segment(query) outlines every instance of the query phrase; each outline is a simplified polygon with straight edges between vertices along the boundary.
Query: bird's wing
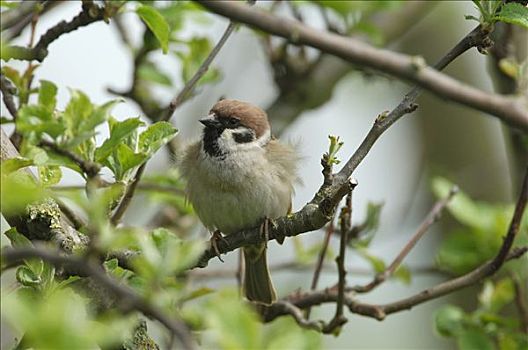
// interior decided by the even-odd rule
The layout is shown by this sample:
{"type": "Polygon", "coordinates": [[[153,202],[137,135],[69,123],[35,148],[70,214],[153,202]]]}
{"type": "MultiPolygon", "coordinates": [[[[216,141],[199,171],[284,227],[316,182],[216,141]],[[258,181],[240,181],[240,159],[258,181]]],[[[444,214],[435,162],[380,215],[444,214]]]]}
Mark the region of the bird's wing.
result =
{"type": "Polygon", "coordinates": [[[300,183],[300,178],[298,174],[299,162],[301,158],[295,148],[288,144],[281,143],[277,140],[273,139],[266,145],[266,155],[269,162],[278,166],[279,172],[281,179],[292,186],[296,183],[300,183]]]}

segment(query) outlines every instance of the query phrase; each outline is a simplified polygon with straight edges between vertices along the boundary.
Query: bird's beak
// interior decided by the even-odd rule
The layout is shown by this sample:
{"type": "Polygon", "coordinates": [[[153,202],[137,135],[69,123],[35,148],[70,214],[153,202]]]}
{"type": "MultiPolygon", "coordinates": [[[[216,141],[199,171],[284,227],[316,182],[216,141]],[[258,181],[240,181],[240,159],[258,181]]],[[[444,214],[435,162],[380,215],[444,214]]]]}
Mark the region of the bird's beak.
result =
{"type": "Polygon", "coordinates": [[[221,123],[219,122],[214,114],[211,114],[206,117],[199,120],[200,123],[207,127],[213,127],[217,128],[217,127],[221,126],[221,123]]]}

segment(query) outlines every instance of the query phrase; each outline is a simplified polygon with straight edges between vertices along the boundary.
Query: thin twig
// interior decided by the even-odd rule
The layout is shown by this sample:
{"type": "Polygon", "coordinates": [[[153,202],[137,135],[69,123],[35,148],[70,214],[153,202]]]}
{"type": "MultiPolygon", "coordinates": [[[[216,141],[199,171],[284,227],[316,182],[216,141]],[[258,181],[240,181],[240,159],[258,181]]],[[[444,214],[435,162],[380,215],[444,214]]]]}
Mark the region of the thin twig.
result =
{"type": "MultiPolygon", "coordinates": [[[[418,106],[414,103],[423,90],[421,87],[415,86],[407,93],[399,104],[389,113],[378,116],[374,124],[354,154],[349,159],[340,171],[337,176],[341,178],[341,181],[349,177],[365,157],[379,137],[392,125],[402,117],[407,114],[412,113],[418,106]]],[[[455,59],[468,50],[473,47],[482,45],[487,36],[487,32],[483,31],[480,25],[470,32],[440,59],[433,67],[439,71],[443,69],[455,59]]]]}
{"type": "Polygon", "coordinates": [[[281,17],[234,2],[213,0],[196,1],[209,10],[232,20],[246,24],[252,27],[274,35],[286,38],[292,43],[299,46],[306,45],[341,58],[351,63],[377,70],[414,83],[432,92],[438,96],[495,116],[508,124],[528,131],[528,114],[525,97],[519,96],[505,96],[486,92],[463,83],[427,65],[421,57],[413,57],[384,49],[380,49],[350,37],[341,36],[336,34],[311,28],[295,20],[281,17]]]}
{"type": "Polygon", "coordinates": [[[178,95],[172,99],[165,113],[161,119],[167,121],[171,119],[175,110],[184,102],[186,101],[189,96],[194,90],[195,87],[198,82],[208,70],[212,62],[236,27],[235,22],[230,22],[222,36],[190,80],[185,85],[178,95]]]}
{"type": "Polygon", "coordinates": [[[11,58],[23,60],[36,60],[41,62],[48,56],[48,46],[62,35],[73,31],[81,27],[86,26],[94,22],[104,19],[105,13],[104,9],[101,8],[91,2],[83,2],[83,10],[69,22],[63,21],[60,22],[51,28],[44,34],[40,38],[35,47],[31,48],[16,46],[9,46],[5,48],[6,52],[9,52],[9,56],[7,59],[11,58]]]}
{"type": "Polygon", "coordinates": [[[335,315],[328,325],[324,326],[323,333],[332,333],[345,324],[348,320],[344,315],[343,309],[344,309],[345,290],[346,282],[346,277],[345,258],[347,249],[347,233],[350,226],[352,214],[352,192],[351,190],[346,199],[346,204],[342,209],[339,217],[341,230],[340,245],[339,254],[336,259],[336,263],[338,271],[337,298],[335,315]]]}
{"type": "Polygon", "coordinates": [[[51,141],[47,140],[41,140],[39,144],[41,146],[49,149],[58,154],[66,157],[70,159],[77,164],[82,171],[90,178],[93,178],[97,176],[101,168],[100,165],[89,160],[83,158],[77,154],[69,150],[63,148],[51,141]]]}
{"type": "MultiPolygon", "coordinates": [[[[374,304],[363,303],[356,300],[349,294],[345,294],[344,303],[348,307],[350,312],[356,314],[374,318],[380,321],[384,319],[387,315],[410,309],[415,306],[473,285],[484,278],[488,277],[496,272],[493,266],[493,259],[492,259],[470,272],[462,276],[439,284],[424,290],[414,295],[391,303],[378,305],[374,304]]],[[[313,292],[301,293],[297,292],[283,299],[302,309],[328,303],[335,303],[338,297],[337,290],[329,288],[313,292]]],[[[285,314],[280,307],[275,308],[275,304],[268,307],[266,315],[265,322],[269,322],[285,314]]],[[[519,258],[525,254],[528,250],[528,246],[513,248],[506,257],[506,261],[519,258]]]]}
{"type": "Polygon", "coordinates": [[[324,322],[320,320],[316,321],[311,321],[306,318],[303,314],[302,310],[297,307],[291,303],[286,301],[281,300],[274,304],[273,305],[274,307],[281,308],[284,313],[292,316],[299,326],[303,328],[314,330],[320,332],[324,326],[324,322]]]}
{"type": "Polygon", "coordinates": [[[494,260],[494,265],[496,269],[500,268],[509,252],[519,231],[522,220],[523,215],[525,211],[528,198],[528,163],[525,167],[525,173],[521,188],[520,194],[516,204],[514,214],[509,227],[508,232],[500,249],[497,255],[494,260]]]}
{"type": "Polygon", "coordinates": [[[140,166],[136,172],[134,179],[132,181],[128,186],[117,208],[111,218],[112,224],[116,225],[121,219],[128,207],[134,195],[137,186],[146,167],[147,163],[145,162],[140,166]]]}
{"type": "Polygon", "coordinates": [[[446,197],[436,202],[424,220],[420,225],[417,230],[409,241],[385,271],[378,273],[371,282],[365,285],[360,285],[348,288],[347,291],[353,291],[359,293],[364,293],[369,292],[381,284],[393,275],[404,259],[417,243],[434,223],[439,219],[443,210],[458,191],[458,189],[455,185],[449,192],[446,197]]]}
{"type": "Polygon", "coordinates": [[[0,89],[2,93],[3,97],[3,101],[7,109],[10,113],[14,120],[16,120],[18,113],[18,109],[15,104],[14,98],[15,92],[16,94],[16,89],[12,83],[6,78],[4,74],[0,74],[0,89]]]}
{"type": "Polygon", "coordinates": [[[2,261],[9,265],[12,265],[25,259],[32,258],[39,258],[51,263],[56,266],[62,266],[72,271],[77,271],[79,275],[92,277],[95,281],[109,292],[117,297],[121,304],[128,309],[133,309],[141,312],[145,315],[154,318],[164,325],[168,330],[178,338],[185,349],[194,349],[192,337],[188,328],[185,324],[179,320],[169,318],[164,312],[139,295],[132,289],[109,276],[105,272],[100,266],[83,259],[72,256],[63,256],[61,252],[42,248],[25,248],[7,249],[2,250],[2,261]]]}

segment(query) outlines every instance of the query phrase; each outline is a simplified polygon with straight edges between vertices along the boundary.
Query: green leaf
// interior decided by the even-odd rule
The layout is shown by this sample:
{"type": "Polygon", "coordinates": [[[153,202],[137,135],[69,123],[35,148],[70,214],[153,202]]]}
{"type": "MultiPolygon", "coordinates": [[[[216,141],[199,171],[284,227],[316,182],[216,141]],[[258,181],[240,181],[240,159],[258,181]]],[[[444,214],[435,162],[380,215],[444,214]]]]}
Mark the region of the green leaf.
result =
{"type": "Polygon", "coordinates": [[[22,2],[18,1],[13,1],[1,0],[0,3],[0,7],[6,8],[9,9],[14,9],[18,7],[22,2]]]}
{"type": "Polygon", "coordinates": [[[17,214],[25,210],[27,205],[42,199],[44,195],[42,188],[36,184],[31,175],[25,172],[17,171],[5,176],[4,174],[1,179],[1,188],[0,192],[1,194],[2,214],[7,215],[7,216],[17,214]]]}
{"type": "Polygon", "coordinates": [[[28,134],[33,132],[39,135],[43,133],[46,133],[55,139],[65,131],[65,125],[53,117],[53,113],[45,107],[40,105],[26,105],[18,110],[18,117],[16,121],[16,126],[18,131],[24,134],[28,134]]]}
{"type": "Polygon", "coordinates": [[[411,283],[411,273],[408,267],[401,265],[396,270],[393,276],[393,277],[398,279],[404,283],[408,285],[411,283]]]}
{"type": "Polygon", "coordinates": [[[479,301],[486,309],[491,311],[496,312],[500,311],[503,307],[513,301],[515,294],[514,286],[512,280],[509,278],[504,278],[494,284],[491,280],[486,280],[483,288],[479,296],[479,301]]]}
{"type": "Polygon", "coordinates": [[[17,170],[28,166],[33,165],[33,161],[30,159],[25,158],[21,157],[18,157],[9,159],[6,160],[1,162],[1,174],[3,175],[7,175],[17,170]]]}
{"type": "MultiPolygon", "coordinates": [[[[182,79],[185,83],[190,80],[201,65],[210,52],[212,47],[212,45],[208,38],[202,37],[194,37],[186,42],[187,46],[187,52],[176,52],[176,54],[180,59],[182,66],[182,79]]],[[[200,86],[207,83],[212,83],[218,81],[220,78],[220,72],[214,68],[210,68],[200,79],[197,85],[200,86]]]]}
{"type": "Polygon", "coordinates": [[[57,86],[53,83],[49,81],[45,80],[41,80],[40,83],[38,102],[39,105],[43,106],[50,111],[54,111],[56,104],[57,86]]]}
{"type": "Polygon", "coordinates": [[[161,72],[157,66],[151,62],[147,61],[139,66],[138,71],[138,75],[139,79],[147,81],[152,82],[169,87],[172,86],[172,82],[169,76],[165,73],[161,72]]]}
{"type": "Polygon", "coordinates": [[[528,7],[519,3],[511,2],[503,5],[499,14],[494,17],[495,20],[518,25],[523,27],[528,28],[528,7]]]}
{"type": "Polygon", "coordinates": [[[58,289],[62,289],[77,281],[81,279],[81,277],[79,276],[69,276],[67,279],[62,281],[57,284],[55,288],[58,289]]]}
{"type": "Polygon", "coordinates": [[[436,264],[441,269],[459,275],[468,272],[480,264],[494,255],[501,242],[500,237],[494,238],[484,233],[483,231],[471,230],[457,230],[449,234],[442,242],[436,258],[436,264]]]}
{"type": "Polygon", "coordinates": [[[18,282],[25,286],[31,287],[38,286],[41,282],[40,276],[36,275],[30,268],[24,265],[25,266],[20,266],[16,271],[16,278],[18,282]]]}
{"type": "Polygon", "coordinates": [[[35,349],[70,349],[115,348],[130,336],[132,330],[135,325],[135,318],[130,316],[120,317],[110,313],[103,317],[95,318],[89,307],[86,299],[73,292],[70,288],[60,289],[45,297],[39,294],[35,296],[22,293],[10,293],[2,298],[2,318],[18,331],[24,334],[24,340],[35,349]]]}
{"type": "Polygon", "coordinates": [[[385,263],[382,259],[375,256],[369,253],[366,249],[362,248],[358,248],[357,251],[358,254],[369,262],[376,273],[378,273],[383,272],[386,268],[385,263]]]}
{"type": "Polygon", "coordinates": [[[475,328],[468,328],[470,329],[465,329],[460,332],[457,337],[457,345],[460,350],[476,350],[474,349],[483,350],[494,350],[495,348],[493,340],[487,335],[483,329],[475,328]]]}
{"type": "Polygon", "coordinates": [[[449,337],[457,335],[463,327],[463,322],[465,317],[465,313],[461,308],[451,305],[447,305],[436,311],[434,318],[436,331],[441,335],[445,337],[449,337]]]}
{"type": "Polygon", "coordinates": [[[258,320],[257,314],[246,305],[239,297],[237,292],[233,290],[225,290],[215,294],[206,305],[207,315],[205,321],[211,331],[211,336],[216,340],[217,344],[216,348],[229,349],[261,349],[262,337],[262,329],[258,320]]]}
{"type": "Polygon", "coordinates": [[[79,127],[79,131],[93,132],[96,126],[108,120],[110,116],[111,111],[115,105],[124,101],[123,99],[115,99],[101,105],[94,108],[93,111],[87,119],[83,120],[79,127]]]}
{"type": "Polygon", "coordinates": [[[14,123],[14,120],[10,118],[3,116],[1,116],[0,119],[0,125],[2,125],[14,123]]]}
{"type": "MultiPolygon", "coordinates": [[[[480,205],[475,202],[468,196],[460,190],[447,206],[449,211],[457,220],[465,225],[479,229],[486,229],[493,225],[493,216],[490,215],[490,208],[485,205],[480,205]]],[[[445,198],[454,184],[444,178],[437,177],[434,178],[432,183],[433,191],[438,198],[445,198]]]]}
{"type": "Polygon", "coordinates": [[[115,163],[112,164],[111,169],[113,170],[117,180],[126,180],[125,177],[129,171],[142,164],[147,158],[146,154],[140,153],[134,153],[128,145],[122,143],[117,146],[116,152],[117,164],[115,163]]]}
{"type": "Polygon", "coordinates": [[[186,295],[181,299],[181,302],[184,302],[196,299],[206,295],[208,295],[214,292],[216,290],[206,287],[202,287],[192,291],[186,295]]]}
{"type": "Polygon", "coordinates": [[[13,227],[3,233],[8,237],[12,246],[16,248],[23,247],[28,247],[32,246],[32,244],[30,240],[18,232],[16,228],[14,227],[13,227]]]}
{"type": "Polygon", "coordinates": [[[275,320],[269,326],[263,338],[265,344],[262,348],[269,350],[282,349],[292,349],[315,350],[322,349],[322,337],[320,333],[313,330],[307,330],[299,327],[292,317],[282,317],[275,320]]]}
{"type": "Polygon", "coordinates": [[[110,136],[100,147],[96,149],[95,154],[96,161],[99,162],[103,161],[106,158],[130,135],[140,126],[145,124],[138,118],[131,118],[120,122],[110,119],[109,123],[110,129],[110,136]]]}
{"type": "Polygon", "coordinates": [[[79,90],[70,90],[70,100],[63,113],[62,112],[62,117],[67,127],[68,135],[65,135],[71,137],[79,134],[83,129],[80,127],[84,121],[88,119],[92,113],[94,107],[90,100],[86,94],[79,90]]]}
{"type": "Polygon", "coordinates": [[[143,132],[139,135],[139,150],[145,153],[149,156],[153,155],[159,148],[168,142],[176,135],[177,131],[169,122],[162,121],[151,125],[143,132]]]}
{"type": "Polygon", "coordinates": [[[140,18],[144,21],[147,26],[157,39],[159,42],[163,52],[165,55],[168,51],[168,46],[170,34],[170,29],[169,25],[163,16],[155,8],[150,6],[140,5],[136,10],[136,12],[140,18]]]}
{"type": "Polygon", "coordinates": [[[51,165],[52,166],[40,166],[38,167],[39,177],[43,186],[47,187],[55,185],[60,182],[60,181],[62,177],[62,172],[59,166],[55,166],[51,165]]]}

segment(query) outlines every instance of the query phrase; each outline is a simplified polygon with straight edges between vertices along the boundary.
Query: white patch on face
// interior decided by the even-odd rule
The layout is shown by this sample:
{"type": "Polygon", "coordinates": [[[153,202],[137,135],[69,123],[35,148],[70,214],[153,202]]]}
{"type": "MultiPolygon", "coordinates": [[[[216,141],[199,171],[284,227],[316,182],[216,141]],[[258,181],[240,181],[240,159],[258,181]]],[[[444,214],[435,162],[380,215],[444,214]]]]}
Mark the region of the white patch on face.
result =
{"type": "Polygon", "coordinates": [[[269,130],[263,135],[261,137],[250,142],[240,143],[235,141],[234,134],[241,133],[253,132],[252,130],[244,126],[239,127],[234,129],[225,129],[222,133],[218,139],[218,144],[219,148],[227,154],[230,154],[240,152],[244,152],[261,148],[266,145],[270,138],[270,134],[269,130]]]}

